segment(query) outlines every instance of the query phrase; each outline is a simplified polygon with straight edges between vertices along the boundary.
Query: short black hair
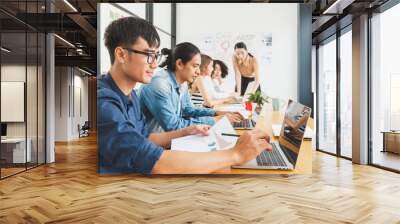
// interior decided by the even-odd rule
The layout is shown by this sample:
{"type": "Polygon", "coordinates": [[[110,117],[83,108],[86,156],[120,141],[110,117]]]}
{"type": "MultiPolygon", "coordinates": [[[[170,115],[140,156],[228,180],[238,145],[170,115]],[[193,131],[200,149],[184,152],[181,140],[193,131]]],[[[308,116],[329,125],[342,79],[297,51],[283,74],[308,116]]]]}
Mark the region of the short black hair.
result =
{"type": "Polygon", "coordinates": [[[115,59],[114,52],[116,47],[121,46],[127,47],[135,43],[139,37],[143,38],[148,43],[150,47],[160,47],[160,38],[154,26],[147,21],[143,19],[136,17],[124,17],[114,21],[106,28],[104,36],[105,44],[108,50],[111,60],[111,64],[113,64],[115,59]]]}
{"type": "Polygon", "coordinates": [[[217,63],[220,66],[221,70],[221,77],[224,78],[228,75],[228,69],[227,65],[222,61],[220,60],[214,60],[213,66],[214,70],[217,63]]]}

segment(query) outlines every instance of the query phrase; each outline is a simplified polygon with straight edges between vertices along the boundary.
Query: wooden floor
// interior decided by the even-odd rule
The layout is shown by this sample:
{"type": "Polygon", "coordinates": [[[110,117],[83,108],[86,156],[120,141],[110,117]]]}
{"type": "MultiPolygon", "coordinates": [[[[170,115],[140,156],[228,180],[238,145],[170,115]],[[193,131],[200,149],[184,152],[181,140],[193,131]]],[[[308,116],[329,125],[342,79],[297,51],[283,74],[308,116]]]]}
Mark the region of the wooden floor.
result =
{"type": "Polygon", "coordinates": [[[398,154],[393,153],[389,152],[382,152],[377,150],[377,151],[374,152],[373,157],[373,163],[379,165],[393,169],[398,170],[400,170],[400,155],[398,154]]]}
{"type": "Polygon", "coordinates": [[[19,168],[19,167],[17,168],[1,168],[1,176],[2,178],[18,173],[26,170],[25,166],[24,168],[19,168]]]}
{"type": "Polygon", "coordinates": [[[289,176],[272,175],[254,176],[245,175],[227,176],[200,175],[194,176],[155,176],[149,177],[137,175],[113,176],[99,176],[96,172],[96,140],[92,137],[80,141],[57,145],[55,164],[40,167],[0,181],[0,223],[185,223],[356,223],[400,223],[400,175],[369,166],[352,165],[350,161],[336,158],[319,152],[314,152],[313,174],[289,176]]]}

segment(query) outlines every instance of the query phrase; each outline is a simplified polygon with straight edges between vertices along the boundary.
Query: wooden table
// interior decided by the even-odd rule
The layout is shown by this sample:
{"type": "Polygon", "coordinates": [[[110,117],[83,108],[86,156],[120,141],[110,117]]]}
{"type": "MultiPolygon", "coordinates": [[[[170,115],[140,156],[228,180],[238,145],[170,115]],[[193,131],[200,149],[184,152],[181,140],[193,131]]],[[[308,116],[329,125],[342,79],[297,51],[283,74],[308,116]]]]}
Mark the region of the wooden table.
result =
{"type": "Polygon", "coordinates": [[[400,132],[398,131],[385,131],[381,132],[383,135],[383,148],[382,152],[389,152],[393,153],[400,154],[400,132]]]}
{"type": "MultiPolygon", "coordinates": [[[[223,174],[312,174],[312,140],[303,140],[295,168],[294,170],[269,170],[247,169],[227,168],[214,173],[223,174]]],[[[267,131],[271,137],[271,141],[278,141],[278,137],[273,137],[272,126],[274,124],[282,124],[284,116],[281,112],[272,110],[272,107],[269,103],[262,108],[261,115],[257,121],[256,128],[262,129],[267,131]]],[[[314,122],[312,118],[309,118],[307,126],[314,130],[314,122]]],[[[237,130],[238,134],[244,132],[237,130]]]]}

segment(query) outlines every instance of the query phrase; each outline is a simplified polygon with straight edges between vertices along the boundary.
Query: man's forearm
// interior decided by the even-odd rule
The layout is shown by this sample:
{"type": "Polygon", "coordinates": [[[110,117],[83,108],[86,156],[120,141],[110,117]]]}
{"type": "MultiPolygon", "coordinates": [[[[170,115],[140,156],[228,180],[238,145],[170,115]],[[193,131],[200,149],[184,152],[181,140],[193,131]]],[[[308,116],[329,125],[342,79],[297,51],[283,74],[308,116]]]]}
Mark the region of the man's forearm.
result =
{"type": "Polygon", "coordinates": [[[172,139],[182,137],[187,135],[187,130],[188,129],[184,128],[182,129],[181,129],[174,131],[159,133],[153,133],[149,135],[149,140],[158,145],[164,148],[168,148],[172,145],[171,144],[172,139]]]}
{"type": "Polygon", "coordinates": [[[233,150],[225,150],[209,152],[196,152],[174,151],[168,151],[164,151],[162,155],[155,165],[152,172],[154,174],[205,174],[213,172],[236,164],[237,159],[235,154],[233,150]]]}

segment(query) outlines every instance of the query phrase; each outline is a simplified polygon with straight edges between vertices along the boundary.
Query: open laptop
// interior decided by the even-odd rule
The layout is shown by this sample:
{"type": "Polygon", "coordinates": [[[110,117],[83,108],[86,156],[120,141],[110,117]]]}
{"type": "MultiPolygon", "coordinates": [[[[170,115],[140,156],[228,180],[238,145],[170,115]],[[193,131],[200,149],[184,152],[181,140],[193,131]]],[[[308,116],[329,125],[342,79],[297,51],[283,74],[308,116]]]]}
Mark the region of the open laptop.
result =
{"type": "Polygon", "coordinates": [[[249,130],[253,129],[256,125],[256,121],[254,119],[250,118],[246,118],[246,119],[241,120],[243,121],[233,123],[232,126],[235,128],[233,129],[240,130],[249,130]]]}
{"type": "MultiPolygon", "coordinates": [[[[240,122],[234,123],[232,124],[234,128],[234,129],[241,130],[249,130],[254,128],[256,124],[256,123],[255,119],[249,118],[245,118],[247,119],[244,119],[240,122]]],[[[252,90],[255,83],[255,81],[253,81],[248,84],[248,85],[242,99],[241,99],[243,103],[248,100],[248,98],[252,90]]]]}
{"type": "MultiPolygon", "coordinates": [[[[280,134],[282,126],[281,124],[273,124],[272,127],[272,132],[275,137],[281,136],[280,135],[280,134]]],[[[313,130],[311,128],[307,127],[306,126],[306,130],[304,134],[304,140],[312,140],[313,136],[313,130]]]]}
{"type": "Polygon", "coordinates": [[[299,103],[289,100],[281,130],[279,141],[271,143],[273,150],[271,151],[264,151],[254,159],[243,165],[236,166],[232,166],[232,168],[266,169],[283,169],[290,170],[294,169],[297,161],[307,124],[308,119],[311,113],[311,109],[299,103]]]}

